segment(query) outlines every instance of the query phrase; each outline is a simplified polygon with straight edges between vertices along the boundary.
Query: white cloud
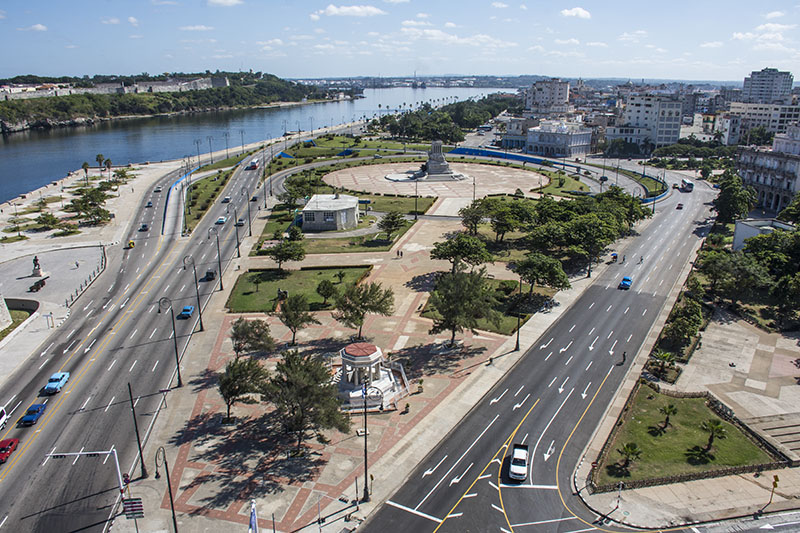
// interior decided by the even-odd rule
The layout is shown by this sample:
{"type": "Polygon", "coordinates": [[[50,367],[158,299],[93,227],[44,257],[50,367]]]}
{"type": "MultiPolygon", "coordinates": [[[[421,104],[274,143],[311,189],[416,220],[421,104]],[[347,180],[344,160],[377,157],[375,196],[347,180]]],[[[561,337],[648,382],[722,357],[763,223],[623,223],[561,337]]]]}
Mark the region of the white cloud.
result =
{"type": "Polygon", "coordinates": [[[101,21],[102,24],[113,25],[115,25],[120,23],[120,19],[116,17],[107,17],[101,21]]]}
{"type": "Polygon", "coordinates": [[[321,28],[315,28],[314,31],[315,33],[320,34],[326,33],[325,32],[325,30],[321,28]]]}
{"type": "Polygon", "coordinates": [[[553,41],[557,44],[562,45],[577,45],[581,43],[576,39],[574,38],[570,38],[568,39],[556,39],[553,41]]]}
{"type": "Polygon", "coordinates": [[[496,49],[514,47],[518,44],[511,42],[503,41],[484,34],[478,34],[467,37],[462,37],[436,29],[424,29],[405,27],[400,31],[412,40],[426,40],[433,41],[445,44],[478,46],[479,47],[496,49]]]}
{"type": "Polygon", "coordinates": [[[709,42],[705,42],[698,45],[702,48],[719,48],[723,46],[723,43],[720,41],[711,41],[709,42]]]}
{"type": "Polygon", "coordinates": [[[229,59],[235,57],[231,54],[215,54],[211,56],[213,60],[214,59],[229,59]]]}
{"type": "Polygon", "coordinates": [[[5,11],[1,10],[0,11],[0,19],[5,19],[6,17],[5,11]]]}
{"type": "Polygon", "coordinates": [[[560,12],[562,16],[569,17],[576,17],[584,19],[590,19],[591,15],[588,11],[581,7],[575,7],[570,9],[565,9],[560,12]]]}
{"type": "Polygon", "coordinates": [[[171,0],[151,0],[152,5],[178,5],[178,2],[171,0]]]}
{"type": "Polygon", "coordinates": [[[395,4],[399,4],[406,3],[410,2],[410,0],[384,0],[385,3],[395,4]]]}
{"type": "Polygon", "coordinates": [[[427,19],[431,16],[428,13],[420,12],[416,14],[416,18],[423,19],[427,19]]]}
{"type": "Polygon", "coordinates": [[[456,28],[457,26],[455,23],[451,22],[446,22],[444,25],[444,27],[449,28],[456,28]]]}
{"type": "Polygon", "coordinates": [[[793,29],[798,25],[794,24],[785,24],[769,23],[765,23],[756,27],[756,31],[773,32],[780,32],[788,30],[793,29]]]}
{"type": "Polygon", "coordinates": [[[213,27],[204,25],[191,25],[189,26],[183,26],[179,28],[179,30],[184,31],[210,31],[214,29],[213,27]]]}
{"type": "Polygon", "coordinates": [[[284,44],[282,40],[278,38],[274,38],[266,41],[256,41],[256,44],[263,47],[268,47],[281,46],[284,44]]]}
{"type": "Polygon", "coordinates": [[[78,48],[78,46],[73,44],[69,44],[64,46],[68,49],[73,49],[78,48]]]}
{"type": "Polygon", "coordinates": [[[311,14],[312,20],[318,20],[320,15],[333,16],[369,17],[368,16],[384,15],[388,13],[374,6],[368,5],[337,6],[330,3],[326,8],[315,12],[311,14]],[[314,18],[315,14],[317,18],[314,18]]]}
{"type": "Polygon", "coordinates": [[[311,47],[314,49],[320,51],[330,51],[335,49],[335,46],[331,44],[318,44],[311,47]]]}
{"type": "Polygon", "coordinates": [[[526,10],[528,9],[526,5],[524,4],[520,4],[519,8],[522,10],[526,10]]]}
{"type": "Polygon", "coordinates": [[[609,46],[604,42],[594,41],[590,42],[585,42],[586,46],[593,47],[605,47],[609,46]]]}
{"type": "Polygon", "coordinates": [[[208,0],[207,4],[210,6],[214,6],[229,7],[239,5],[243,3],[242,0],[208,0]]]}
{"type": "Polygon", "coordinates": [[[501,9],[509,7],[508,5],[502,2],[496,1],[491,3],[492,7],[496,8],[501,9]]]}
{"type": "Polygon", "coordinates": [[[641,38],[644,38],[647,34],[647,32],[643,30],[637,30],[631,33],[625,32],[618,37],[618,40],[623,41],[629,42],[638,43],[641,38]]]}
{"type": "Polygon", "coordinates": [[[130,39],[140,39],[144,37],[143,35],[138,34],[134,34],[129,36],[130,39]]]}
{"type": "Polygon", "coordinates": [[[42,32],[47,31],[47,27],[44,25],[36,23],[28,27],[20,28],[16,28],[20,31],[33,31],[42,32]]]}
{"type": "Polygon", "coordinates": [[[785,13],[780,11],[773,11],[764,15],[764,18],[769,19],[779,18],[785,16],[785,13]]]}
{"type": "Polygon", "coordinates": [[[321,18],[320,17],[317,13],[311,13],[309,16],[311,20],[316,21],[317,21],[321,18]]]}
{"type": "Polygon", "coordinates": [[[130,24],[134,26],[138,26],[139,22],[135,17],[131,16],[129,16],[127,20],[130,24]]]}
{"type": "Polygon", "coordinates": [[[757,36],[756,34],[749,32],[735,32],[732,34],[732,38],[736,40],[750,40],[756,38],[757,36]]]}
{"type": "Polygon", "coordinates": [[[432,24],[430,23],[425,21],[409,20],[406,20],[402,21],[401,25],[407,27],[416,27],[429,26],[432,24]]]}

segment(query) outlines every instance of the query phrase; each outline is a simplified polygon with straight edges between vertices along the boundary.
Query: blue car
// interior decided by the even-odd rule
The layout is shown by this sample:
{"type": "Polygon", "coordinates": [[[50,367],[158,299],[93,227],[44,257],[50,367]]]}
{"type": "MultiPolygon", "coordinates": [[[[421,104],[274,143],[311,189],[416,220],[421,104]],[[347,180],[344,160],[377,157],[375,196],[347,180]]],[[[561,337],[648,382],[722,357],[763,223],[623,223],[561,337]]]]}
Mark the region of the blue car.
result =
{"type": "Polygon", "coordinates": [[[28,409],[25,414],[20,420],[20,426],[28,426],[35,425],[44,413],[46,409],[46,404],[32,404],[28,409]]]}
{"type": "Polygon", "coordinates": [[[70,374],[69,372],[56,372],[49,378],[48,382],[42,390],[43,394],[48,395],[59,393],[69,380],[70,374]]]}
{"type": "Polygon", "coordinates": [[[626,290],[630,289],[630,288],[632,284],[632,280],[630,276],[627,276],[623,277],[618,287],[620,289],[626,290]]]}
{"type": "Polygon", "coordinates": [[[194,309],[194,306],[188,305],[184,306],[181,312],[178,316],[179,319],[187,319],[191,317],[193,313],[194,309]]]}

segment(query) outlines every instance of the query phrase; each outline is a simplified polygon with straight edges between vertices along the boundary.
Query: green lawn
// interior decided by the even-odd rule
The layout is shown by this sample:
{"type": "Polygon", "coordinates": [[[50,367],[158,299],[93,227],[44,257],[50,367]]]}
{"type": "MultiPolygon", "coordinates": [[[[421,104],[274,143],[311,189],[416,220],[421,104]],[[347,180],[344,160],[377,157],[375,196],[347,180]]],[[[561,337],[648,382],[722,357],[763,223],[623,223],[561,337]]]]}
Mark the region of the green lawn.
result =
{"type": "Polygon", "coordinates": [[[587,166],[591,166],[603,169],[606,171],[610,182],[612,175],[612,171],[616,176],[616,172],[625,175],[644,186],[647,190],[648,197],[651,196],[655,196],[662,193],[666,190],[662,183],[648,176],[643,177],[641,172],[636,172],[616,167],[604,166],[600,164],[586,163],[587,166]]]}
{"type": "Polygon", "coordinates": [[[216,176],[210,176],[199,180],[193,181],[189,203],[186,207],[186,231],[190,232],[194,229],[224,188],[233,172],[233,170],[219,171],[216,176]]]}
{"type": "Polygon", "coordinates": [[[0,332],[0,341],[8,335],[17,327],[29,317],[31,313],[27,311],[17,310],[9,310],[10,315],[12,319],[12,323],[6,328],[0,332]]]}
{"type": "Polygon", "coordinates": [[[405,227],[397,233],[394,234],[392,241],[387,241],[385,233],[381,233],[355,237],[346,237],[330,239],[312,239],[308,238],[304,241],[306,253],[311,254],[346,253],[371,252],[379,252],[388,251],[400,237],[413,226],[413,221],[407,221],[405,227]]]}
{"type": "MultiPolygon", "coordinates": [[[[478,329],[506,335],[510,335],[516,331],[518,322],[517,314],[510,306],[517,293],[519,285],[518,281],[510,280],[489,279],[488,284],[495,289],[495,297],[498,301],[497,310],[501,312],[501,320],[499,324],[495,325],[485,320],[478,320],[478,329]]],[[[523,325],[543,302],[552,298],[556,291],[545,287],[534,287],[532,296],[527,302],[526,308],[521,310],[519,324],[523,325]]],[[[435,308],[427,303],[420,316],[431,319],[439,316],[435,308]]],[[[527,295],[531,285],[523,283],[522,292],[527,295]]]]}
{"type": "Polygon", "coordinates": [[[340,267],[320,269],[288,270],[281,270],[273,269],[258,271],[251,271],[241,274],[237,280],[226,305],[231,313],[260,312],[268,313],[274,311],[278,289],[288,290],[290,295],[295,294],[304,294],[311,305],[312,310],[320,310],[332,307],[330,299],[325,307],[322,298],[317,294],[316,289],[321,280],[327,279],[333,282],[339,289],[355,282],[363,277],[372,267],[340,267]],[[342,271],[346,274],[341,284],[336,276],[338,271],[342,271]]]}
{"type": "Polygon", "coordinates": [[[708,457],[697,456],[689,453],[693,448],[703,450],[708,440],[708,434],[699,427],[703,421],[720,418],[706,406],[704,398],[673,398],[658,393],[647,386],[641,386],[611,447],[611,451],[599,466],[597,484],[615,484],[622,480],[637,480],[706,471],[729,467],[767,463],[774,461],[769,455],[753,443],[733,425],[723,421],[728,437],[724,439],[715,439],[708,457]],[[636,443],[643,452],[640,458],[632,463],[627,472],[621,468],[622,458],[618,451],[625,443],[636,443]],[[669,404],[676,405],[677,413],[671,417],[670,426],[663,434],[659,430],[665,418],[658,409],[669,404]]]}
{"type": "Polygon", "coordinates": [[[538,171],[550,178],[550,183],[543,188],[530,189],[533,192],[538,192],[544,194],[550,194],[558,196],[568,196],[573,191],[582,191],[589,192],[588,186],[572,176],[544,170],[538,171]]]}
{"type": "Polygon", "coordinates": [[[251,151],[243,155],[240,153],[239,155],[235,155],[231,157],[215,161],[213,164],[208,164],[201,167],[195,172],[203,172],[207,171],[220,169],[233,167],[238,164],[246,157],[255,152],[251,151]]]}

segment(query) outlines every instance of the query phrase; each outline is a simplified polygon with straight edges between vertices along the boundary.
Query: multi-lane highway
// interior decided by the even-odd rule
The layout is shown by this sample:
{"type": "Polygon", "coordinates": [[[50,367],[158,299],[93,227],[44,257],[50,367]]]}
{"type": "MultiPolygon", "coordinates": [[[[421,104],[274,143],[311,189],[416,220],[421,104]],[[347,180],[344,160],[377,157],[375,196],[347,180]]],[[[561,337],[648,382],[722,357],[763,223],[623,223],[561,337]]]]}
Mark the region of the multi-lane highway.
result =
{"type": "Polygon", "coordinates": [[[578,532],[608,528],[573,495],[573,472],[589,439],[661,309],[668,294],[707,229],[708,203],[714,196],[712,190],[703,184],[690,194],[674,191],[671,197],[657,206],[657,214],[625,248],[616,251],[627,260],[610,265],[490,392],[473,409],[410,475],[401,488],[366,523],[366,531],[519,531],[578,532]],[[527,444],[531,453],[528,476],[524,483],[514,482],[508,478],[508,458],[513,443],[527,444]],[[617,288],[622,276],[632,276],[633,284],[629,291],[617,288]]]}
{"type": "MultiPolygon", "coordinates": [[[[246,224],[238,229],[242,237],[247,231],[248,203],[254,218],[263,202],[263,188],[257,188],[261,170],[244,170],[243,166],[236,170],[221,197],[229,194],[231,203],[216,202],[190,236],[181,237],[180,213],[182,208],[181,187],[174,184],[183,177],[176,172],[164,177],[144,197],[131,222],[129,235],[122,242],[134,241],[135,247],[123,250],[122,244],[109,250],[106,270],[73,306],[71,316],[46,343],[0,387],[0,399],[13,413],[0,438],[20,438],[20,446],[0,469],[0,531],[28,532],[55,531],[103,531],[120,493],[114,455],[51,457],[47,454],[117,450],[121,472],[128,473],[138,454],[128,387],[130,382],[140,435],[144,438],[153,421],[165,389],[176,386],[176,354],[170,310],[165,300],[160,312],[159,299],[167,296],[174,311],[177,350],[182,357],[191,335],[216,334],[199,331],[198,291],[202,307],[219,287],[219,279],[203,281],[207,269],[218,270],[217,240],[207,232],[211,226],[218,230],[223,269],[236,254],[234,207],[246,224]],[[56,371],[69,371],[72,376],[63,391],[50,397],[38,396],[49,376],[56,371]],[[15,424],[30,404],[47,402],[47,410],[35,426],[23,428],[15,424]],[[196,308],[190,319],[177,319],[182,307],[190,304],[196,308]],[[194,273],[187,255],[192,257],[200,280],[196,291],[194,273]],[[214,225],[219,216],[228,216],[226,224],[214,225]],[[258,201],[250,202],[252,195],[258,195],[258,201]]],[[[136,467],[130,476],[135,479],[141,471],[136,467]]]]}

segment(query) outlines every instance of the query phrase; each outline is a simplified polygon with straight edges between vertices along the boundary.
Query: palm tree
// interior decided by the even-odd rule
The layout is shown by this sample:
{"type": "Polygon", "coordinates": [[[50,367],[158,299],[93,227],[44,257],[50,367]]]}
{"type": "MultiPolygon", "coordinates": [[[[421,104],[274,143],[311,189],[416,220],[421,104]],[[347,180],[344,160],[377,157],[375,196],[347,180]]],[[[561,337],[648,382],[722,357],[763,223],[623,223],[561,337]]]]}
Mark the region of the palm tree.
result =
{"type": "Polygon", "coordinates": [[[108,178],[106,179],[110,179],[112,165],[112,161],[110,159],[106,159],[104,163],[105,166],[108,174],[108,178]]]}
{"type": "Polygon", "coordinates": [[[90,166],[88,162],[84,161],[82,164],[81,168],[82,168],[85,174],[86,185],[88,186],[88,170],[90,166]]]}
{"type": "Polygon", "coordinates": [[[665,419],[663,423],[663,428],[666,429],[669,425],[670,421],[670,417],[677,414],[677,409],[674,404],[669,404],[659,409],[659,410],[664,416],[665,414],[665,419]]]}
{"type": "Polygon", "coordinates": [[[710,419],[705,421],[701,425],[701,429],[709,433],[709,438],[705,448],[706,451],[710,450],[715,439],[724,439],[727,435],[727,431],[720,419],[710,419]]]}
{"type": "Polygon", "coordinates": [[[100,169],[102,175],[102,173],[103,163],[105,159],[103,155],[104,154],[97,154],[95,159],[97,162],[100,169]]]}
{"type": "Polygon", "coordinates": [[[636,460],[640,457],[642,453],[642,449],[638,447],[637,443],[627,443],[617,450],[624,458],[624,462],[622,466],[623,469],[627,469],[632,462],[636,460]]]}
{"type": "Polygon", "coordinates": [[[659,362],[659,374],[662,379],[664,378],[666,370],[666,365],[674,362],[676,358],[674,354],[670,352],[665,352],[661,350],[658,350],[652,354],[653,359],[659,362]]]}

